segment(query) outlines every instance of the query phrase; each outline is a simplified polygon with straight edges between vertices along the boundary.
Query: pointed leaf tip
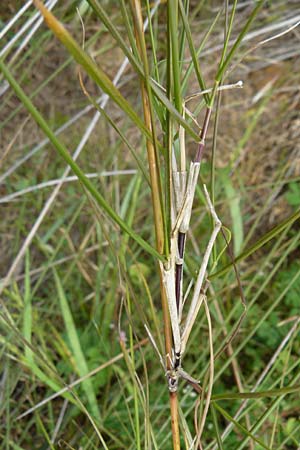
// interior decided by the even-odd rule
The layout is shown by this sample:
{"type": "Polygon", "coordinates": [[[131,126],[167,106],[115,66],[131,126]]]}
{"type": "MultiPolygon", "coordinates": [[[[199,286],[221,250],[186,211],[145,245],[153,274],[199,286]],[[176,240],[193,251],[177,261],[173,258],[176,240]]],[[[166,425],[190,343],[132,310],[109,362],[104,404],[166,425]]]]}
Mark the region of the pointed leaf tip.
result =
{"type": "Polygon", "coordinates": [[[53,32],[58,38],[62,38],[62,36],[66,36],[68,34],[64,27],[63,26],[56,18],[45,6],[40,0],[33,0],[33,3],[38,10],[39,10],[45,21],[47,25],[53,32]]]}

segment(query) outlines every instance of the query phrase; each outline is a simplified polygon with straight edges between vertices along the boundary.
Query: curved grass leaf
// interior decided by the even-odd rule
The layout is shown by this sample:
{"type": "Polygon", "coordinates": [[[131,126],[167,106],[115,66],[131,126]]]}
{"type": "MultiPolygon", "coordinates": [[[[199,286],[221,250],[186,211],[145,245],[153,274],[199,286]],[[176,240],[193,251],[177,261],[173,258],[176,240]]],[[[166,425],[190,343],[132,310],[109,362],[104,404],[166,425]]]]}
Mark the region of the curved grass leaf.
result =
{"type": "MultiPolygon", "coordinates": [[[[135,70],[140,76],[144,77],[144,73],[140,62],[127,46],[123,36],[119,32],[110,19],[105,10],[97,0],[86,0],[95,13],[100,19],[103,23],[111,35],[115,40],[135,70]]],[[[136,51],[135,54],[139,54],[136,51]]]]}
{"type": "Polygon", "coordinates": [[[300,209],[297,211],[282,222],[276,226],[268,232],[261,238],[251,246],[235,258],[233,262],[231,262],[221,269],[213,274],[209,275],[210,280],[219,276],[223,275],[235,264],[245,259],[263,246],[282,232],[289,226],[293,223],[300,218],[300,209]]]}
{"type": "MultiPolygon", "coordinates": [[[[62,314],[64,320],[65,326],[69,341],[77,368],[79,376],[82,377],[88,374],[89,372],[88,366],[84,355],[81,346],[80,341],[69,305],[66,297],[59,277],[56,271],[53,270],[57,292],[62,314]]],[[[82,384],[84,390],[94,416],[96,418],[100,421],[100,414],[99,409],[97,403],[96,395],[94,391],[93,386],[91,379],[86,379],[82,384]]]]}
{"type": "Polygon", "coordinates": [[[174,97],[174,101],[177,109],[180,113],[182,110],[181,88],[180,73],[179,49],[178,44],[178,0],[169,0],[167,3],[168,30],[169,36],[169,42],[171,53],[172,61],[171,68],[173,81],[174,97]]]}
{"type": "MultiPolygon", "coordinates": [[[[203,92],[206,88],[205,82],[201,72],[200,67],[198,60],[198,52],[196,52],[193,42],[193,40],[190,28],[188,19],[182,3],[182,0],[179,0],[179,4],[180,12],[185,30],[186,35],[189,46],[189,48],[195,72],[197,77],[198,83],[203,92]]],[[[208,104],[209,98],[208,94],[204,94],[204,98],[207,105],[208,104]]]]}
{"type": "MultiPolygon", "coordinates": [[[[39,0],[33,0],[35,5],[41,12],[47,25],[67,49],[74,58],[85,70],[88,74],[96,83],[131,119],[146,137],[152,141],[152,137],[151,134],[140,117],[116,87],[105,73],[78,44],[59,21],[55,17],[51,12],[50,13],[39,0]]],[[[158,98],[164,105],[166,108],[197,142],[199,139],[198,134],[194,131],[187,121],[183,119],[176,109],[164,94],[163,96],[153,81],[149,77],[149,85],[158,98]]]]}
{"type": "Polygon", "coordinates": [[[200,140],[199,135],[190,125],[182,116],[177,110],[172,103],[167,97],[164,91],[155,81],[150,78],[149,82],[152,89],[156,97],[157,97],[170,113],[172,117],[176,119],[176,120],[189,134],[197,143],[200,140]]]}
{"type": "MultiPolygon", "coordinates": [[[[214,19],[211,24],[209,28],[204,35],[201,41],[200,47],[196,50],[195,50],[193,42],[191,42],[192,46],[193,47],[189,49],[191,54],[195,51],[196,62],[197,65],[198,61],[198,60],[203,49],[207,42],[207,41],[215,27],[219,19],[222,10],[219,10],[219,11],[214,19]]],[[[193,63],[194,55],[184,75],[182,82],[182,92],[185,93],[187,88],[190,77],[193,72],[193,67],[196,71],[194,61],[193,63]]],[[[208,104],[210,98],[206,97],[206,102],[204,103],[208,104]]],[[[203,81],[203,86],[205,86],[204,79],[203,81]]],[[[196,74],[198,78],[198,74],[196,73],[196,74]]],[[[200,84],[199,81],[198,79],[198,83],[200,84]]],[[[201,89],[203,90],[202,86],[201,89]]],[[[188,33],[188,31],[185,32],[188,33]]],[[[201,70],[200,73],[201,75],[201,70]]]]}
{"type": "Polygon", "coordinates": [[[214,403],[211,403],[210,408],[211,406],[212,419],[216,436],[216,439],[219,450],[224,450],[224,446],[223,448],[221,433],[219,428],[218,419],[215,406],[214,403]]]}
{"type": "Polygon", "coordinates": [[[86,177],[84,173],[71,157],[66,148],[57,138],[44,119],[14,78],[4,63],[0,58],[0,68],[13,89],[30,113],[36,122],[41,128],[49,139],[57,151],[63,158],[77,176],[83,185],[95,200],[98,205],[103,209],[116,224],[142,247],[148,253],[162,261],[166,260],[163,255],[162,255],[149,244],[130,227],[128,225],[111,207],[97,190],[91,181],[86,177]]]}
{"type": "Polygon", "coordinates": [[[236,399],[249,399],[264,398],[275,397],[300,391],[300,385],[295,386],[289,386],[277,389],[267,390],[269,391],[253,392],[228,393],[226,393],[213,395],[212,398],[213,401],[227,400],[236,399]]]}
{"type": "Polygon", "coordinates": [[[43,16],[46,23],[52,31],[78,63],[82,66],[89,75],[96,83],[132,120],[143,133],[146,136],[151,140],[151,136],[140,116],[138,115],[105,73],[80,46],[73,38],[70,34],[48,9],[38,0],[34,0],[34,3],[43,16]]]}
{"type": "Polygon", "coordinates": [[[220,67],[217,73],[216,77],[216,81],[219,82],[222,78],[224,74],[234,55],[242,42],[243,39],[260,9],[263,5],[264,1],[262,0],[258,0],[256,5],[242,30],[238,36],[233,46],[229,52],[223,63],[220,67]]]}
{"type": "MultiPolygon", "coordinates": [[[[107,121],[113,128],[128,148],[136,162],[140,170],[148,184],[151,188],[150,179],[146,170],[145,166],[144,161],[142,161],[140,157],[134,148],[130,143],[126,137],[126,136],[120,129],[105,110],[105,109],[100,106],[97,102],[86,90],[81,80],[80,80],[81,85],[84,92],[91,103],[95,108],[97,110],[104,116],[107,121]]],[[[80,78],[81,79],[81,75],[80,78]]]]}
{"type": "Polygon", "coordinates": [[[249,438],[256,442],[260,445],[265,449],[268,450],[272,450],[260,440],[257,438],[250,432],[238,422],[221,407],[216,403],[214,403],[215,408],[222,414],[224,418],[225,418],[229,421],[249,438]]]}

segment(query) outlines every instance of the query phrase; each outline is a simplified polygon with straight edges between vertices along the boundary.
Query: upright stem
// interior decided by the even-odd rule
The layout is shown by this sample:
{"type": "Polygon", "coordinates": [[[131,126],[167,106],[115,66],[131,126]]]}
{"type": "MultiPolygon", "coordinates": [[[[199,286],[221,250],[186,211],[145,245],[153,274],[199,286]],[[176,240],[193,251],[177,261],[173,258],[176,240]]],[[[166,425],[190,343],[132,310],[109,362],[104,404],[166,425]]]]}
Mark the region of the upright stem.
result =
{"type": "MultiPolygon", "coordinates": [[[[148,64],[146,54],[146,47],[144,37],[142,16],[140,0],[131,0],[132,11],[134,19],[135,35],[137,43],[137,47],[143,62],[145,73],[145,80],[141,80],[141,91],[145,124],[153,137],[153,142],[147,139],[147,150],[151,189],[155,228],[156,240],[156,246],[159,253],[163,254],[168,247],[165,242],[163,210],[159,169],[156,150],[153,144],[156,140],[153,116],[151,108],[149,83],[146,81],[149,74],[148,64]]],[[[165,344],[166,354],[172,356],[172,337],[166,293],[161,275],[160,276],[160,287],[164,326],[165,344]]],[[[178,405],[177,392],[170,392],[170,405],[173,447],[174,450],[180,450],[180,443],[178,405]]],[[[167,358],[167,368],[170,369],[170,358],[167,358]]]]}

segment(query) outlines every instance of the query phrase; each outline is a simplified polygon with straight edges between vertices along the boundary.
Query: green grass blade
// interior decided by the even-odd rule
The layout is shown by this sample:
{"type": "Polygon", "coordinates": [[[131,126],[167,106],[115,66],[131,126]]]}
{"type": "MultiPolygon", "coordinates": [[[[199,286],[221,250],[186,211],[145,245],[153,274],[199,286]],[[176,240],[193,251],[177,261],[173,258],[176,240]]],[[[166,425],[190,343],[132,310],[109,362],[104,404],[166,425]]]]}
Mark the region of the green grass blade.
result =
{"type": "Polygon", "coordinates": [[[174,119],[180,124],[184,127],[188,134],[197,142],[199,141],[199,136],[190,125],[182,116],[177,110],[172,103],[167,97],[163,90],[152,80],[150,78],[150,84],[155,95],[161,102],[166,108],[174,119]]]}
{"type": "Polygon", "coordinates": [[[285,394],[295,393],[300,391],[300,384],[295,386],[289,386],[281,388],[258,392],[247,392],[233,393],[229,393],[217,394],[212,396],[212,400],[217,401],[223,400],[240,399],[248,399],[265,398],[281,396],[285,394]]]}
{"type": "MultiPolygon", "coordinates": [[[[132,53],[137,57],[140,62],[140,57],[135,38],[134,33],[134,29],[130,20],[126,5],[126,1],[125,0],[121,0],[120,3],[120,9],[124,23],[126,30],[132,53]]],[[[140,74],[142,75],[142,71],[140,74]]]]}
{"type": "MultiPolygon", "coordinates": [[[[158,69],[158,64],[157,45],[158,47],[157,39],[154,38],[158,37],[154,35],[154,29],[153,31],[151,12],[149,1],[150,0],[147,0],[146,4],[147,10],[148,26],[150,38],[151,46],[151,51],[153,62],[152,62],[155,75],[155,79],[159,84],[160,80],[160,77],[158,69]]],[[[124,0],[122,0],[123,4],[124,0]]]]}
{"type": "MultiPolygon", "coordinates": [[[[203,38],[199,47],[196,52],[196,60],[199,66],[198,60],[201,53],[208,39],[215,27],[221,14],[221,9],[217,14],[209,28],[205,34],[203,38]]],[[[187,88],[189,79],[195,67],[193,60],[192,60],[189,65],[186,71],[182,81],[182,90],[185,94],[187,88]]],[[[204,79],[203,81],[203,86],[205,86],[204,79]]],[[[206,98],[206,102],[210,99],[206,98]]]]}
{"type": "Polygon", "coordinates": [[[169,40],[171,52],[172,66],[172,72],[174,95],[174,99],[176,108],[180,113],[182,110],[181,87],[180,78],[180,63],[179,59],[178,36],[178,0],[170,0],[167,2],[168,20],[168,24],[169,40]]]}
{"type": "MultiPolygon", "coordinates": [[[[152,137],[140,116],[138,115],[105,73],[80,46],[57,19],[41,4],[39,0],[34,0],[35,4],[40,10],[48,26],[67,49],[74,58],[85,70],[88,74],[104,92],[106,92],[109,96],[131,119],[146,137],[152,141],[152,137]]],[[[154,83],[151,83],[151,78],[149,82],[152,89],[159,99],[170,112],[186,129],[193,138],[198,141],[198,136],[186,121],[181,116],[171,102],[163,95],[159,91],[154,83]]]]}
{"type": "Polygon", "coordinates": [[[220,67],[217,73],[216,78],[216,82],[219,82],[223,76],[228,66],[232,60],[232,59],[239,47],[242,42],[243,39],[250,27],[257,14],[261,8],[264,2],[263,0],[258,0],[256,6],[253,10],[245,25],[240,33],[231,49],[228,54],[223,63],[220,67]]]}
{"type": "Polygon", "coordinates": [[[113,221],[119,225],[121,229],[125,232],[141,246],[148,253],[162,261],[164,261],[164,257],[156,250],[129,227],[111,207],[97,190],[93,184],[85,175],[69,154],[66,148],[57,138],[44,119],[14,78],[4,63],[0,59],[0,68],[17,95],[26,107],[39,126],[40,126],[55,148],[71,168],[72,170],[78,177],[81,182],[98,204],[109,216],[113,221]]]}
{"type": "MultiPolygon", "coordinates": [[[[81,347],[80,341],[69,305],[66,297],[59,277],[56,271],[53,270],[57,292],[62,314],[64,321],[69,341],[74,357],[78,371],[78,374],[82,377],[89,373],[89,371],[87,363],[81,347]]],[[[93,386],[91,379],[88,379],[84,381],[83,380],[82,385],[87,397],[92,412],[95,418],[97,418],[100,422],[100,414],[97,403],[96,395],[94,391],[93,386]]]]}
{"type": "Polygon", "coordinates": [[[238,422],[221,407],[216,403],[214,403],[215,408],[222,414],[224,418],[225,418],[234,424],[236,428],[237,428],[242,432],[249,438],[250,438],[257,443],[267,450],[272,450],[260,440],[257,438],[250,432],[238,422]]]}
{"type": "MultiPolygon", "coordinates": [[[[24,306],[23,327],[23,331],[24,339],[30,343],[31,343],[32,327],[32,310],[31,297],[30,274],[30,260],[29,251],[27,250],[25,257],[25,279],[24,302],[24,306]]],[[[31,348],[25,345],[25,356],[28,361],[33,361],[33,352],[31,348]]]]}
{"type": "Polygon", "coordinates": [[[228,264],[224,267],[218,271],[210,275],[209,276],[209,280],[225,274],[233,265],[245,259],[263,246],[282,232],[289,226],[293,223],[300,218],[300,209],[272,229],[256,242],[251,246],[236,257],[234,261],[228,264]]]}
{"type": "MultiPolygon", "coordinates": [[[[58,384],[49,376],[38,367],[33,360],[33,356],[37,357],[41,364],[42,364],[57,378],[57,374],[52,367],[41,353],[37,351],[35,353],[35,347],[29,341],[25,339],[22,333],[20,333],[15,324],[10,316],[3,312],[0,312],[0,316],[6,325],[19,339],[23,345],[29,348],[30,352],[28,352],[29,358],[25,356],[21,356],[20,360],[31,370],[33,374],[37,376],[41,381],[47,385],[53,390],[57,392],[61,390],[61,386],[58,384]]],[[[73,398],[68,391],[64,395],[70,402],[74,402],[73,398]]],[[[24,333],[24,327],[23,330],[24,333]]]]}
{"type": "MultiPolygon", "coordinates": [[[[253,433],[257,432],[259,428],[260,428],[266,423],[267,419],[271,416],[273,411],[276,409],[283,398],[279,396],[278,398],[274,400],[271,404],[261,415],[255,423],[251,428],[251,432],[253,433]]],[[[250,436],[246,436],[236,448],[235,450],[241,450],[246,446],[250,436]]]]}
{"type": "Polygon", "coordinates": [[[84,91],[88,98],[95,108],[96,109],[104,116],[107,121],[117,133],[128,148],[136,162],[140,170],[148,184],[150,187],[150,179],[148,174],[145,168],[145,164],[135,149],[130,143],[126,137],[126,136],[120,129],[103,108],[97,103],[95,99],[88,94],[88,93],[83,86],[84,90],[84,91]]]}
{"type": "MultiPolygon", "coordinates": [[[[194,68],[197,78],[199,86],[200,86],[201,90],[205,90],[206,88],[205,82],[201,72],[200,67],[198,60],[198,53],[200,52],[196,52],[193,42],[193,40],[190,28],[188,19],[185,12],[182,2],[182,0],[179,0],[179,6],[180,12],[185,30],[186,35],[189,46],[190,53],[191,55],[194,68]]],[[[204,94],[203,96],[205,100],[206,104],[208,104],[209,98],[208,94],[204,94]]]]}
{"type": "Polygon", "coordinates": [[[213,423],[216,435],[216,439],[218,446],[219,450],[224,450],[224,448],[222,444],[222,440],[218,422],[218,419],[215,406],[214,403],[211,403],[211,410],[213,423]]]}
{"type": "Polygon", "coordinates": [[[223,63],[225,59],[229,42],[230,37],[231,35],[236,8],[237,4],[237,0],[234,0],[234,2],[232,6],[231,13],[228,26],[228,30],[226,30],[226,22],[228,11],[228,2],[226,7],[225,8],[225,13],[226,17],[225,22],[225,31],[226,35],[225,39],[219,67],[222,66],[223,63]]]}
{"type": "MultiPolygon", "coordinates": [[[[97,0],[87,0],[87,1],[93,10],[103,23],[108,30],[112,37],[113,37],[128,59],[132,66],[140,76],[144,77],[143,69],[140,62],[137,58],[138,53],[135,46],[135,52],[133,53],[127,46],[123,36],[119,32],[110,19],[105,10],[97,0]]],[[[135,42],[131,40],[131,46],[135,42]]]]}
{"type": "Polygon", "coordinates": [[[138,128],[142,131],[144,135],[151,139],[151,136],[146,127],[143,121],[140,117],[134,110],[125,98],[121,95],[120,91],[116,88],[110,79],[105,73],[80,46],[73,38],[59,21],[55,18],[56,17],[42,5],[39,0],[34,0],[35,4],[43,15],[44,19],[48,26],[78,63],[83,67],[88,74],[96,83],[132,120],[138,128]]]}

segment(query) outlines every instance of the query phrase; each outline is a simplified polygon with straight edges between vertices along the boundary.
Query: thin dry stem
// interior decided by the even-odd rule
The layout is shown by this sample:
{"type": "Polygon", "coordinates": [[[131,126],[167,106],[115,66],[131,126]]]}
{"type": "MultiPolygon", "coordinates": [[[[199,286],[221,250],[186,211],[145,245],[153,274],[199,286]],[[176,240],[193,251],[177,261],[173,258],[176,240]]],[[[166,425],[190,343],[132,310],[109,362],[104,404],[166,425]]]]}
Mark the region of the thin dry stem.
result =
{"type": "MultiPolygon", "coordinates": [[[[153,208],[154,216],[156,240],[156,245],[157,249],[160,253],[164,253],[164,228],[160,190],[160,183],[158,171],[159,169],[154,145],[148,138],[147,143],[147,150],[153,208]]],[[[165,347],[167,356],[172,354],[172,336],[168,308],[167,295],[161,269],[160,272],[160,288],[164,323],[165,347]]],[[[178,404],[177,392],[170,392],[170,405],[173,447],[174,450],[180,450],[180,444],[178,404]]],[[[141,57],[143,57],[142,51],[146,48],[144,39],[144,35],[142,23],[142,12],[140,0],[133,0],[131,2],[134,15],[134,24],[137,47],[140,53],[141,57]]],[[[142,79],[141,82],[141,91],[145,124],[153,136],[154,130],[152,124],[151,112],[149,98],[145,83],[142,79]]],[[[167,369],[170,369],[170,362],[167,358],[167,369]]]]}

